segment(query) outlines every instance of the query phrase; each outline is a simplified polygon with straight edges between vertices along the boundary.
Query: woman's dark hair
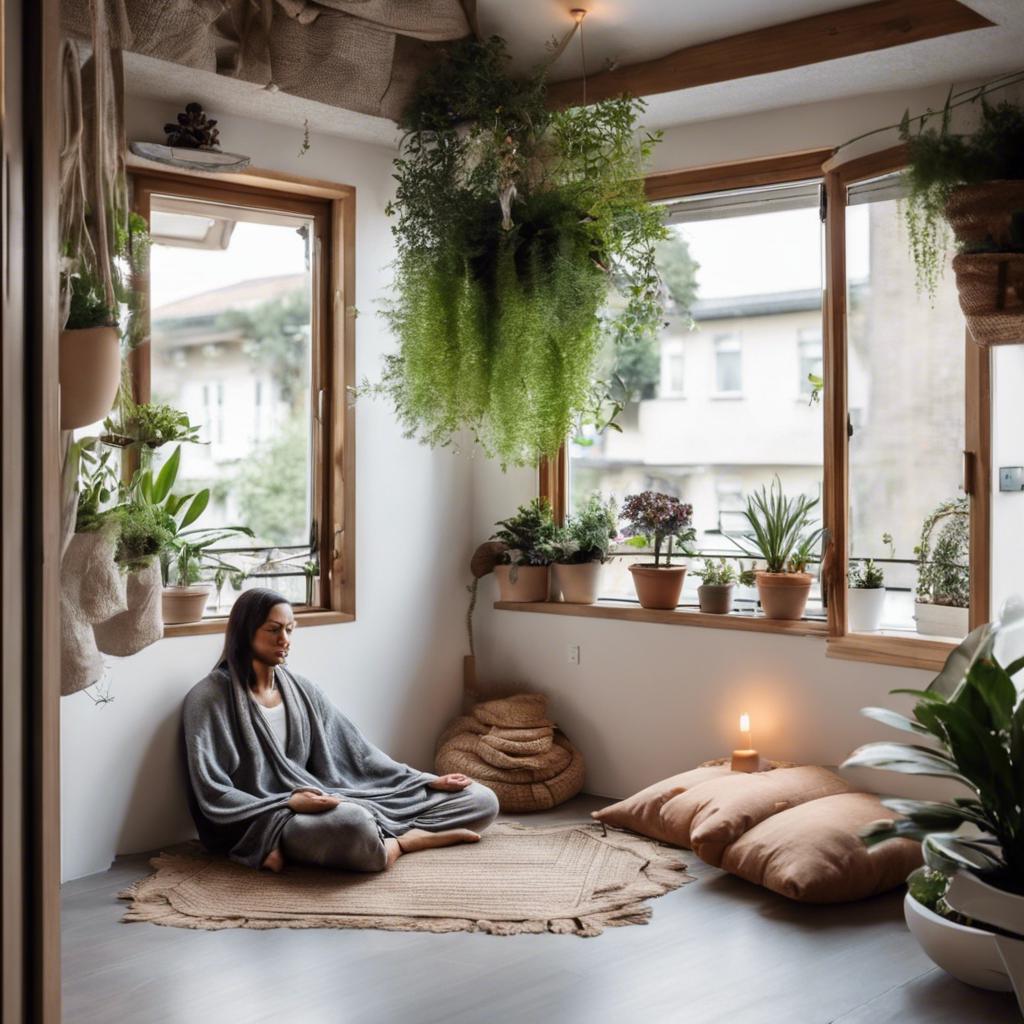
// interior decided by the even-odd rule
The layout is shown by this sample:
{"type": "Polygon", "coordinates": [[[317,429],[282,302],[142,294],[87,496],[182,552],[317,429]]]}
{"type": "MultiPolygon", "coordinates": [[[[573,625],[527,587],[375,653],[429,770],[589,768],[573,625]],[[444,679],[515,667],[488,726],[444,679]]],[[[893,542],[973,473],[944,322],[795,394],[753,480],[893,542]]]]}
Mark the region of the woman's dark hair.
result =
{"type": "Polygon", "coordinates": [[[232,608],[226,626],[224,647],[216,667],[227,669],[231,677],[246,685],[251,683],[253,674],[252,663],[252,641],[256,632],[266,621],[272,608],[281,604],[290,604],[289,599],[274,590],[255,588],[241,592],[232,608]]]}

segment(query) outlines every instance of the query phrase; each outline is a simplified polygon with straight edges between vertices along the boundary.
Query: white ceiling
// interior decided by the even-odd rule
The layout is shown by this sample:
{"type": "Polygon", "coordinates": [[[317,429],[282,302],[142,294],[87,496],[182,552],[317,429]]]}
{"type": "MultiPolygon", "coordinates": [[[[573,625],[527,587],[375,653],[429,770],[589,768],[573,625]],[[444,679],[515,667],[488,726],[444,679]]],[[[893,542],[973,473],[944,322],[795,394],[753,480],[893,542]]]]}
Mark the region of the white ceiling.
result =
{"type": "MultiPolygon", "coordinates": [[[[962,0],[997,26],[783,71],[649,97],[645,125],[656,128],[862,94],[974,80],[1024,66],[1024,2],[1020,0],[962,0]]],[[[546,43],[571,27],[570,7],[583,6],[589,10],[583,28],[587,73],[596,74],[611,60],[623,65],[657,57],[684,47],[853,5],[851,0],[649,0],[477,0],[481,33],[502,35],[507,41],[517,69],[524,71],[547,57],[546,43]]],[[[211,111],[296,126],[308,118],[312,130],[393,146],[399,137],[392,122],[261,89],[246,83],[129,53],[125,64],[129,93],[163,99],[176,110],[195,98],[211,111]]],[[[579,77],[581,65],[579,45],[575,39],[551,70],[553,80],[579,77]]]]}

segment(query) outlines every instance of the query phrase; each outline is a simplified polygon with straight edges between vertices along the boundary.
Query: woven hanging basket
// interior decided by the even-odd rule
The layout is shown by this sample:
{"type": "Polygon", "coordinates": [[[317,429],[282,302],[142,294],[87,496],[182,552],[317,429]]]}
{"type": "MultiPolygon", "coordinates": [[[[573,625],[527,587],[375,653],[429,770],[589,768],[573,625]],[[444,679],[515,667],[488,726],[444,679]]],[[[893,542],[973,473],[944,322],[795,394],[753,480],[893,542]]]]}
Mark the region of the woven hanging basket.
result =
{"type": "Polygon", "coordinates": [[[974,341],[981,346],[1024,343],[1024,254],[1012,253],[1011,227],[1014,214],[1024,212],[1024,181],[993,181],[978,185],[962,186],[953,192],[946,206],[945,214],[960,246],[968,250],[1000,248],[1005,252],[964,252],[953,260],[961,306],[974,341]]]}
{"type": "Polygon", "coordinates": [[[980,346],[1024,343],[1024,254],[993,253],[959,254],[953,262],[961,308],[965,316],[973,340],[980,346]]]}

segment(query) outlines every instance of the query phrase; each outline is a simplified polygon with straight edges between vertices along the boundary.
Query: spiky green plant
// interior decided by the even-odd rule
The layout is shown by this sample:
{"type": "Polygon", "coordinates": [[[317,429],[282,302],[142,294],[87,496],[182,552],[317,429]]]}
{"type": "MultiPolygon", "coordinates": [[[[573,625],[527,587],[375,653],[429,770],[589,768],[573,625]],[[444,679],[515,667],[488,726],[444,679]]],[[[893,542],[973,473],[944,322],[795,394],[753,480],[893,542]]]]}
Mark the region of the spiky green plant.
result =
{"type": "Polygon", "coordinates": [[[596,561],[605,562],[617,531],[618,518],[614,499],[604,500],[596,493],[589,496],[575,514],[569,516],[564,526],[556,529],[551,545],[552,561],[564,564],[580,564],[596,561]]]}
{"type": "Polygon", "coordinates": [[[868,558],[860,562],[853,563],[848,570],[848,585],[854,589],[878,589],[884,587],[884,571],[876,565],[873,559],[868,558]]]}
{"type": "Polygon", "coordinates": [[[789,499],[783,494],[780,478],[775,476],[769,490],[763,486],[748,498],[746,508],[743,513],[753,532],[753,549],[748,551],[764,559],[768,573],[803,572],[823,531],[821,527],[805,533],[812,521],[811,513],[818,503],[818,499],[800,495],[789,499]]]}
{"type": "Polygon", "coordinates": [[[867,767],[949,779],[966,788],[968,794],[939,802],[892,798],[882,802],[904,818],[872,824],[862,836],[869,846],[897,836],[921,840],[927,865],[948,874],[960,868],[977,872],[998,888],[1024,894],[1024,703],[1020,699],[1012,677],[1024,668],[1024,657],[1003,667],[993,654],[996,640],[1005,624],[995,623],[976,628],[949,656],[943,670],[925,690],[894,690],[917,698],[912,719],[885,708],[862,708],[864,716],[918,737],[915,744],[880,742],[866,744],[855,751],[842,767],[867,767]]]}
{"type": "Polygon", "coordinates": [[[598,414],[607,391],[593,378],[604,335],[624,345],[655,333],[661,317],[661,287],[655,263],[655,244],[666,236],[661,210],[645,200],[642,169],[658,137],[637,131],[641,102],[622,98],[556,113],[546,108],[542,75],[520,81],[509,77],[503,41],[465,39],[451,47],[449,57],[423,79],[402,122],[407,131],[395,168],[396,198],[390,206],[397,251],[392,299],[384,311],[398,342],[398,352],[386,358],[381,380],[365,383],[355,392],[383,394],[392,401],[405,433],[433,446],[450,445],[464,429],[502,464],[532,464],[542,455],[553,455],[581,420],[598,414]],[[617,282],[624,298],[614,315],[603,315],[611,288],[617,282]]]}
{"type": "Polygon", "coordinates": [[[491,539],[499,541],[506,545],[506,550],[496,557],[499,564],[522,565],[548,565],[552,560],[552,546],[556,530],[550,503],[546,498],[535,498],[529,503],[519,507],[514,515],[495,524],[501,528],[493,534],[491,539]]]}

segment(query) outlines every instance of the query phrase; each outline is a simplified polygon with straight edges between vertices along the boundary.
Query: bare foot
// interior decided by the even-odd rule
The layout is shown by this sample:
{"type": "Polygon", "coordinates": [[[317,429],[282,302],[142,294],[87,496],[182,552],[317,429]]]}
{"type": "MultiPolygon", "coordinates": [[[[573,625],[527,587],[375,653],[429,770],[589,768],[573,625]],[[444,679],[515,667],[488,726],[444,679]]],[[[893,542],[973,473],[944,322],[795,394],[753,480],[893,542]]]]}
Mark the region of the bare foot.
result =
{"type": "Polygon", "coordinates": [[[419,829],[411,829],[396,839],[401,853],[409,853],[432,848],[448,846],[463,843],[472,843],[480,840],[480,834],[467,829],[461,828],[435,832],[419,829]]]}
{"type": "Polygon", "coordinates": [[[276,873],[280,873],[286,864],[282,853],[280,849],[274,849],[268,854],[263,863],[262,867],[276,873]]]}

